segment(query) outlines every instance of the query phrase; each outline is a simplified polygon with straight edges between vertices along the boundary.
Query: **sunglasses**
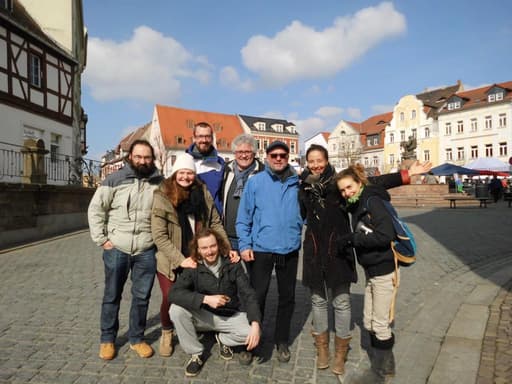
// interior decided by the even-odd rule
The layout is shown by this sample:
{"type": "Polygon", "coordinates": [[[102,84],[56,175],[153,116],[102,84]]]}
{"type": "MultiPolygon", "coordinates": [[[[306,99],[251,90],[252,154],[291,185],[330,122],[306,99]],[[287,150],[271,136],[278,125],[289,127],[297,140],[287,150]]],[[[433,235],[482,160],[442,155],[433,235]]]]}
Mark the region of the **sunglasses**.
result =
{"type": "Polygon", "coordinates": [[[273,153],[269,154],[270,158],[275,159],[279,158],[286,159],[288,158],[288,153],[273,153]]]}

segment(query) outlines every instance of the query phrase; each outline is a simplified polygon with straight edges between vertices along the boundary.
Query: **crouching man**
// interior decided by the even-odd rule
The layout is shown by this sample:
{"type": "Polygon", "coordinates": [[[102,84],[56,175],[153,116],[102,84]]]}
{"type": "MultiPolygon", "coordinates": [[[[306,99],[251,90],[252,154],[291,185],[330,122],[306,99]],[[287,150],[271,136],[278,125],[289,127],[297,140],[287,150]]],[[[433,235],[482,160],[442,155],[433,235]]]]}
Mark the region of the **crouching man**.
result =
{"type": "Polygon", "coordinates": [[[190,248],[191,256],[197,263],[197,268],[184,270],[178,277],[169,294],[170,308],[169,313],[174,325],[181,346],[186,353],[192,355],[184,371],[187,377],[197,376],[203,365],[203,345],[198,339],[197,331],[215,331],[221,359],[229,360],[234,357],[231,347],[245,345],[244,350],[238,355],[241,365],[249,365],[252,360],[251,350],[257,346],[260,340],[261,328],[260,329],[261,317],[256,295],[240,263],[230,263],[229,258],[220,256],[228,254],[230,247],[214,230],[206,228],[197,231],[190,248]],[[241,302],[245,304],[241,309],[241,302]]]}

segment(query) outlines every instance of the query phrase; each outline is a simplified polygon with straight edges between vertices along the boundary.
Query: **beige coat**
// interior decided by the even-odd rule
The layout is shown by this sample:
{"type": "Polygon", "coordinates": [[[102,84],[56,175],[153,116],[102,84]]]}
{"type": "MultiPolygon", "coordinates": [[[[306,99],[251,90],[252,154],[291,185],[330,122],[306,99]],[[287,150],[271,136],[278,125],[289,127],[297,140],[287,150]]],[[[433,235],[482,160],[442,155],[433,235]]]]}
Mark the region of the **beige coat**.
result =
{"type": "MultiPolygon", "coordinates": [[[[154,194],[151,221],[151,228],[152,234],[157,250],[156,256],[157,262],[157,271],[161,273],[171,280],[175,281],[175,275],[174,271],[182,262],[185,258],[181,252],[182,244],[182,235],[181,228],[179,224],[178,214],[176,210],[163,192],[161,186],[154,194]]],[[[206,205],[209,212],[208,216],[208,226],[218,232],[225,240],[229,244],[228,239],[212,197],[208,191],[206,185],[202,185],[203,189],[206,205]]]]}

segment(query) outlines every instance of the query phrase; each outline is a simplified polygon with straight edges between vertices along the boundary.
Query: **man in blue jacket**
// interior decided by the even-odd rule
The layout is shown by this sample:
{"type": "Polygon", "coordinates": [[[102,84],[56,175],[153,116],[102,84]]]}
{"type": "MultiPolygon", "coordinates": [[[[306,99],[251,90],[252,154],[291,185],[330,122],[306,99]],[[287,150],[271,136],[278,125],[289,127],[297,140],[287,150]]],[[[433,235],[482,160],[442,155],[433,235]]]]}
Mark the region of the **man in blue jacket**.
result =
{"type": "Polygon", "coordinates": [[[256,292],[262,316],[265,308],[265,301],[274,267],[276,272],[279,296],[274,340],[277,347],[279,361],[286,362],[290,361],[289,340],[291,321],[294,308],[296,278],[303,220],[301,216],[298,201],[299,178],[293,168],[288,164],[289,146],[281,141],[274,141],[267,147],[266,165],[265,170],[256,174],[248,180],[244,189],[238,212],[236,226],[241,257],[247,263],[251,283],[256,292]]]}
{"type": "Polygon", "coordinates": [[[193,144],[185,151],[193,156],[197,172],[198,177],[207,187],[214,200],[218,212],[222,215],[221,189],[225,160],[218,155],[217,151],[213,145],[214,139],[213,130],[210,124],[206,122],[200,122],[195,125],[193,133],[193,144]]]}

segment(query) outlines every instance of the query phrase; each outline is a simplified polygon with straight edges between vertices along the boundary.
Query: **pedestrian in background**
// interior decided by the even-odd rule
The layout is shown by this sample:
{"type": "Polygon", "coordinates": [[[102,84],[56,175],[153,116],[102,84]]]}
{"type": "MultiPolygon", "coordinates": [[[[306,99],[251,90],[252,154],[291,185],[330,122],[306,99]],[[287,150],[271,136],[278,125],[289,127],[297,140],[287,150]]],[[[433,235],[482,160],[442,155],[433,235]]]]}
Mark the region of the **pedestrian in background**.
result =
{"type": "Polygon", "coordinates": [[[364,268],[366,279],[363,315],[363,325],[370,335],[371,344],[373,348],[372,365],[373,370],[381,377],[385,378],[395,375],[395,364],[393,350],[395,339],[391,327],[391,323],[394,317],[391,311],[399,278],[400,271],[395,263],[391,242],[396,236],[391,217],[382,200],[390,201],[390,197],[386,190],[379,186],[370,185],[365,175],[364,167],[360,165],[352,165],[335,176],[337,186],[347,204],[346,208],[352,232],[348,233],[340,233],[337,240],[339,250],[354,248],[359,264],[364,268]]]}
{"type": "Polygon", "coordinates": [[[149,142],[142,140],[135,140],[130,147],[125,166],[107,177],[96,191],[88,208],[88,219],[92,240],[103,249],[103,257],[105,272],[105,286],[101,310],[100,359],[112,360],[116,355],[115,342],[119,327],[118,316],[124,285],[131,272],[132,290],[131,288],[132,300],[130,309],[128,334],[130,346],[140,357],[147,358],[153,356],[153,348],[144,339],[149,301],[156,271],[155,247],[151,233],[151,209],[154,191],[163,179],[154,164],[154,151],[149,142]]]}
{"type": "Polygon", "coordinates": [[[213,130],[210,124],[206,122],[201,122],[194,125],[193,136],[193,144],[185,151],[193,156],[196,167],[196,172],[197,176],[207,187],[214,200],[218,212],[222,214],[222,207],[220,190],[222,182],[223,170],[225,163],[224,159],[219,156],[213,144],[214,140],[213,130]]]}
{"type": "Polygon", "coordinates": [[[232,249],[239,251],[238,242],[238,237],[236,233],[236,220],[239,206],[243,191],[248,179],[264,169],[264,165],[255,157],[256,153],[256,141],[252,135],[244,133],[236,137],[232,143],[232,150],[235,156],[234,160],[227,163],[224,169],[222,188],[223,214],[223,221],[226,232],[231,243],[232,249]]]}
{"type": "MultiPolygon", "coordinates": [[[[168,295],[176,278],[176,270],[180,268],[196,268],[196,262],[190,258],[189,244],[198,230],[210,227],[214,229],[227,240],[218,212],[214,204],[213,199],[206,186],[197,179],[194,158],[186,152],[178,156],[173,166],[171,176],[165,179],[159,189],[155,191],[152,208],[151,229],[154,240],[158,250],[156,254],[157,264],[157,277],[162,295],[162,299],[160,307],[160,316],[162,331],[159,346],[159,355],[166,357],[171,356],[173,349],[172,340],[174,327],[169,316],[169,306],[168,295]]],[[[238,260],[238,255],[234,253],[238,260]]]]}
{"type": "MultiPolygon", "coordinates": [[[[339,376],[345,372],[345,362],[351,338],[351,317],[350,284],[357,281],[357,276],[353,252],[346,249],[338,251],[337,238],[338,234],[351,233],[350,225],[343,210],[345,203],[338,190],[334,181],[335,171],[328,160],[328,152],[324,146],[313,144],[306,151],[306,162],[307,166],[301,175],[301,182],[299,196],[302,217],[306,220],[306,229],[303,244],[303,276],[302,283],[311,290],[313,335],[317,352],[317,369],[326,369],[329,365],[329,343],[330,339],[328,323],[329,310],[332,305],[334,311],[335,347],[335,356],[330,369],[339,376]]],[[[386,189],[410,183],[410,176],[423,173],[430,169],[431,163],[420,164],[416,161],[409,170],[370,178],[373,183],[381,184],[386,189]]]]}
{"type": "Polygon", "coordinates": [[[295,171],[288,165],[289,147],[285,142],[274,141],[266,149],[266,169],[249,178],[245,186],[237,215],[236,230],[239,240],[240,253],[248,268],[251,283],[256,292],[262,315],[265,309],[266,297],[274,267],[276,272],[278,291],[278,305],[274,337],[278,360],[287,363],[290,359],[289,342],[291,323],[295,302],[295,290],[298,262],[298,253],[301,243],[302,220],[298,202],[299,179],[295,171]]]}
{"type": "Polygon", "coordinates": [[[192,377],[199,373],[204,363],[203,344],[198,340],[197,331],[215,331],[221,359],[230,360],[234,357],[232,347],[244,345],[244,349],[239,355],[240,364],[247,365],[251,363],[252,357],[250,351],[259,344],[261,329],[261,320],[259,308],[255,293],[248,280],[247,276],[240,263],[229,263],[226,256],[229,249],[229,244],[226,239],[213,229],[203,228],[196,233],[190,249],[192,258],[197,264],[197,268],[184,270],[179,276],[169,295],[169,300],[172,304],[170,308],[170,316],[176,326],[177,334],[182,348],[191,357],[185,368],[185,376],[192,377]]]}

